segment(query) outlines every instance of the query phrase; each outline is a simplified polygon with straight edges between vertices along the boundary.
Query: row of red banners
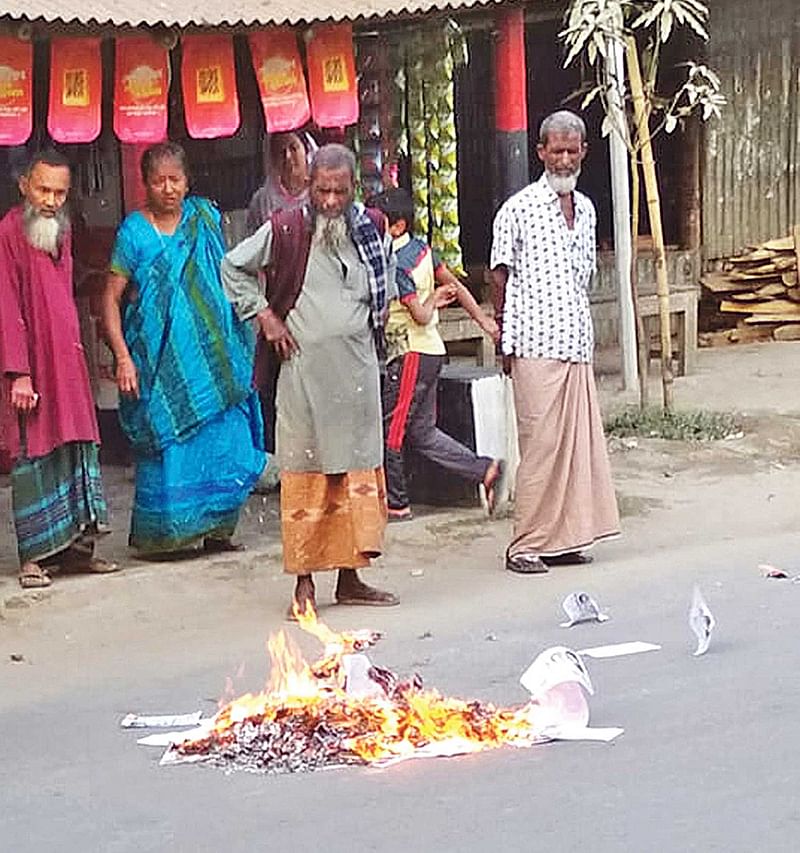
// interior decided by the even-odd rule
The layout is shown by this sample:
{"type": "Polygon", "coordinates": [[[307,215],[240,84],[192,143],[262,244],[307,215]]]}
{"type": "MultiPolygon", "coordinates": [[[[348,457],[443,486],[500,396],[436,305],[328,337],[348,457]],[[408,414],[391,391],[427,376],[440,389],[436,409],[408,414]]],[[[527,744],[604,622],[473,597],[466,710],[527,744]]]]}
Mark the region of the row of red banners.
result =
{"type": "MultiPolygon", "coordinates": [[[[358,103],[351,25],[341,24],[314,27],[307,44],[308,89],[294,29],[283,26],[247,35],[268,132],[273,133],[299,128],[312,117],[319,127],[342,127],[358,120],[358,103]]],[[[130,36],[115,39],[114,132],[125,143],[153,143],[166,139],[170,74],[168,50],[148,37],[130,36]]],[[[233,135],[241,124],[232,36],[221,34],[184,36],[182,40],[181,82],[187,131],[194,138],[215,138],[233,135]]],[[[47,130],[54,141],[61,143],[88,143],[101,134],[102,66],[99,38],[84,37],[52,39],[47,130]]],[[[22,145],[31,135],[33,118],[32,97],[33,55],[31,43],[0,35],[0,145],[22,145]]]]}

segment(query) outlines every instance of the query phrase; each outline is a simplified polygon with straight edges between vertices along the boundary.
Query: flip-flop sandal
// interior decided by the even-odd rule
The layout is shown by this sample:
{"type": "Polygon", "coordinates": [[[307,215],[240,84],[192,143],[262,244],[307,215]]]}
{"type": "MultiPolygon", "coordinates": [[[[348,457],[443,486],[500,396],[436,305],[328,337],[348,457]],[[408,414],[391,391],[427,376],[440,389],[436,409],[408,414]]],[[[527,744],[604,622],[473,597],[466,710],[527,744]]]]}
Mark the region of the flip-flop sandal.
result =
{"type": "Polygon", "coordinates": [[[203,549],[206,553],[215,554],[219,553],[240,552],[246,551],[246,545],[239,543],[234,543],[227,539],[219,539],[212,537],[206,537],[203,542],[203,549]]]}
{"type": "Polygon", "coordinates": [[[577,552],[569,552],[554,556],[544,556],[540,559],[548,566],[562,566],[585,565],[591,564],[594,560],[593,555],[577,552]]]}
{"type": "Polygon", "coordinates": [[[505,569],[517,574],[544,574],[549,572],[548,567],[544,560],[534,555],[525,555],[523,554],[512,556],[507,551],[505,557],[505,569]]]}
{"type": "Polygon", "coordinates": [[[388,512],[388,523],[399,523],[413,520],[413,514],[409,508],[407,511],[401,511],[389,509],[388,512]]]}
{"type": "Polygon", "coordinates": [[[385,592],[380,592],[378,597],[360,597],[336,596],[336,601],[337,605],[354,606],[390,607],[399,605],[400,601],[398,597],[391,593],[385,592]]]}
{"type": "Polygon", "coordinates": [[[120,567],[117,563],[98,558],[93,558],[87,565],[85,569],[86,572],[99,574],[112,573],[118,571],[120,567]]]}
{"type": "Polygon", "coordinates": [[[22,566],[18,578],[20,585],[23,589],[31,589],[44,588],[48,587],[52,584],[52,580],[45,568],[35,563],[29,562],[22,566]]]}

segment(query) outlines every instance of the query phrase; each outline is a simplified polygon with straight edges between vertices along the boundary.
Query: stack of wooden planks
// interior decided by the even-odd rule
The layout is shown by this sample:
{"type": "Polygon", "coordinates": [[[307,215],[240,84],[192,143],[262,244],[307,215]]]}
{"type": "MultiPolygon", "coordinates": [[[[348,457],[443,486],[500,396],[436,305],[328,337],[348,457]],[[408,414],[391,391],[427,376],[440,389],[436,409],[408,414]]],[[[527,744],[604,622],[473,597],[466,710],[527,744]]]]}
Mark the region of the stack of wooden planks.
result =
{"type": "Polygon", "coordinates": [[[771,337],[777,340],[800,340],[800,225],[796,225],[789,236],[770,240],[743,254],[725,260],[722,270],[705,274],[701,280],[704,288],[704,300],[716,302],[716,311],[728,318],[726,325],[759,326],[758,334],[751,337],[771,337]]]}

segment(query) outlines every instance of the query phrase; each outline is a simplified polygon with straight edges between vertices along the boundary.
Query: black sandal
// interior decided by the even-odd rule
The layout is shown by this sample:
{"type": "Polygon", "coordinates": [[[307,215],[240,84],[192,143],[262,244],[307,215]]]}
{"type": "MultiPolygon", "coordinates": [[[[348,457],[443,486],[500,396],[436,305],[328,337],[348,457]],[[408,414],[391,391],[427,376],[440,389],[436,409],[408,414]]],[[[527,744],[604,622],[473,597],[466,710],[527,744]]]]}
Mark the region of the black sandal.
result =
{"type": "Polygon", "coordinates": [[[207,553],[211,554],[235,552],[242,552],[246,550],[245,544],[233,543],[230,538],[212,537],[206,537],[203,542],[203,550],[207,553]]]}
{"type": "Polygon", "coordinates": [[[594,558],[590,555],[577,551],[560,554],[555,556],[548,556],[540,558],[548,566],[588,565],[592,563],[594,558]]]}
{"type": "Polygon", "coordinates": [[[535,555],[529,554],[530,555],[522,554],[512,556],[506,551],[505,564],[505,568],[509,571],[519,574],[541,574],[548,573],[549,570],[547,565],[543,559],[535,555]]]}

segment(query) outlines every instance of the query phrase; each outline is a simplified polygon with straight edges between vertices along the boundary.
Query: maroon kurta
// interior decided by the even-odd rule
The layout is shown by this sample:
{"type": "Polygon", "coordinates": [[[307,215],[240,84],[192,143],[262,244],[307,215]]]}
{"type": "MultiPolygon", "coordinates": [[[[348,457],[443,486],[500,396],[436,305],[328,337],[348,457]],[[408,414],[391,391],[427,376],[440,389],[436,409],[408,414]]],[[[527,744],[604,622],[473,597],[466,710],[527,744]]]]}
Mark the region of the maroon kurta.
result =
{"type": "Polygon", "coordinates": [[[23,230],[22,206],[11,210],[0,222],[0,374],[2,381],[0,392],[0,443],[6,446],[15,461],[21,455],[18,419],[9,402],[10,374],[29,374],[40,399],[34,412],[27,416],[27,454],[29,458],[43,457],[64,443],[78,441],[99,442],[99,434],[84,351],[81,341],[77,311],[73,296],[71,242],[68,234],[58,259],[29,245],[23,230]]]}

